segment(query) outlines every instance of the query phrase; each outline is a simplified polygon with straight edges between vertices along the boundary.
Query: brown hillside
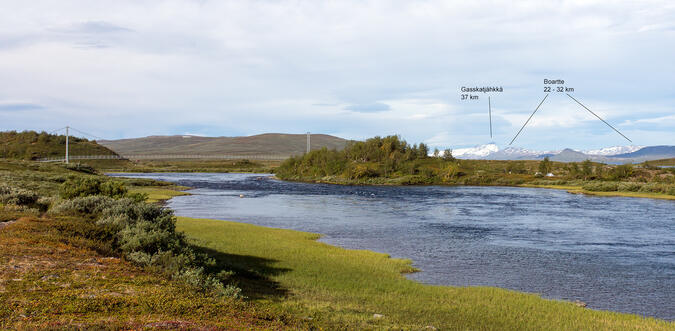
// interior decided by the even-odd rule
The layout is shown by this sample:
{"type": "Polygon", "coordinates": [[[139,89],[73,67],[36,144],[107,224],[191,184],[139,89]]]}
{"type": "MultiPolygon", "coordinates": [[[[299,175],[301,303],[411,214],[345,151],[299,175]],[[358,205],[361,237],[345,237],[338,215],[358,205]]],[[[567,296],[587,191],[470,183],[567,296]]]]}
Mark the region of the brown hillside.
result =
{"type": "MultiPolygon", "coordinates": [[[[240,137],[221,137],[177,136],[152,136],[140,138],[97,141],[102,145],[107,147],[122,155],[147,154],[233,154],[246,155],[265,154],[296,155],[304,153],[306,149],[306,134],[287,134],[269,133],[259,135],[240,137]]],[[[311,134],[311,149],[319,149],[325,147],[329,149],[341,149],[345,147],[347,140],[337,137],[321,134],[311,134]]]]}

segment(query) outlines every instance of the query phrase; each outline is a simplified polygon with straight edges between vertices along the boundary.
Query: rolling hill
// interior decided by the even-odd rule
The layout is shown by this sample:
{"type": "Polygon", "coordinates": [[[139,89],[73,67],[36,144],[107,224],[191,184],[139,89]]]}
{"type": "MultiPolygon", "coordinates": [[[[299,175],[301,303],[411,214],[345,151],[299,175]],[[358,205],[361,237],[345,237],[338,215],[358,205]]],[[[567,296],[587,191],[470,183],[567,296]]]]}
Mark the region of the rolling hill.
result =
{"type": "MultiPolygon", "coordinates": [[[[52,157],[65,157],[65,151],[66,137],[63,135],[55,135],[44,132],[26,131],[21,132],[11,131],[6,132],[0,132],[0,158],[8,158],[30,160],[52,157]]],[[[115,152],[93,141],[81,138],[71,136],[69,139],[69,151],[71,155],[115,155],[115,152]]]]}
{"type": "Polygon", "coordinates": [[[645,147],[636,151],[628,153],[613,155],[609,157],[616,158],[643,158],[645,157],[661,159],[669,158],[675,156],[675,146],[648,146],[650,147],[645,147]]]}
{"type": "MultiPolygon", "coordinates": [[[[204,154],[212,155],[225,154],[248,155],[266,154],[287,155],[298,155],[306,152],[306,134],[289,134],[269,133],[259,135],[239,137],[205,137],[186,135],[162,136],[152,136],[140,138],[113,140],[102,140],[97,142],[121,155],[162,154],[204,154]]],[[[325,147],[329,149],[343,149],[349,140],[333,136],[321,134],[311,134],[311,149],[319,149],[325,147]]]]}

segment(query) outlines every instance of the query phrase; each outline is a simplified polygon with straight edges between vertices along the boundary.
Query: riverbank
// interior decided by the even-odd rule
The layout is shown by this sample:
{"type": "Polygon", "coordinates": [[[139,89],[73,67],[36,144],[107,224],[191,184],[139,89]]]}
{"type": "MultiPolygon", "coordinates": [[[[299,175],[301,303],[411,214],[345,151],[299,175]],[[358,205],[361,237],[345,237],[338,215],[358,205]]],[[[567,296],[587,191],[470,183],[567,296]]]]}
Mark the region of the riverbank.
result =
{"type": "Polygon", "coordinates": [[[517,186],[544,187],[568,186],[573,193],[579,193],[612,196],[641,197],[665,199],[675,199],[675,169],[659,168],[647,162],[637,165],[626,164],[622,165],[603,164],[586,160],[582,162],[554,162],[545,157],[542,161],[528,160],[466,160],[455,159],[449,150],[442,153],[436,151],[431,157],[425,145],[410,145],[397,136],[371,138],[361,142],[354,142],[341,151],[333,151],[325,149],[312,151],[304,155],[290,158],[283,162],[274,172],[277,177],[284,180],[350,185],[437,185],[460,186],[517,186]]]}
{"type": "Polygon", "coordinates": [[[454,287],[425,285],[406,279],[402,273],[414,271],[409,260],[392,259],[385,254],[362,250],[349,250],[317,242],[318,234],[270,228],[235,222],[179,217],[176,228],[185,233],[196,244],[217,257],[217,262],[230,268],[239,276],[242,289],[256,301],[267,304],[279,311],[312,320],[323,328],[372,329],[553,329],[561,330],[604,329],[626,330],[631,329],[675,329],[674,323],[634,315],[592,310],[580,307],[573,303],[543,299],[537,295],[489,287],[454,287]]]}
{"type": "MultiPolygon", "coordinates": [[[[165,275],[150,267],[145,268],[133,263],[104,245],[106,237],[104,229],[87,214],[73,216],[44,214],[44,210],[59,200],[56,196],[64,182],[73,178],[106,180],[101,175],[90,173],[89,169],[23,162],[0,162],[2,183],[37,192],[34,206],[0,206],[0,221],[16,221],[0,230],[0,328],[151,328],[316,329],[388,329],[642,329],[665,330],[674,328],[673,323],[633,315],[589,310],[570,303],[542,299],[535,295],[493,288],[458,288],[423,285],[406,279],[401,273],[413,271],[409,261],[390,259],[386,255],[365,251],[347,250],[317,242],[319,235],[222,221],[179,219],[177,225],[199,249],[217,262],[207,268],[228,283],[235,281],[248,299],[241,301],[218,298],[165,275]]],[[[169,198],[178,187],[147,179],[121,179],[129,188],[130,194],[139,189],[151,196],[169,198]]],[[[18,191],[17,199],[24,196],[29,192],[18,191]]]]}
{"type": "Polygon", "coordinates": [[[614,197],[648,198],[652,199],[675,200],[675,196],[667,194],[659,193],[635,192],[609,191],[610,192],[584,190],[582,186],[551,185],[522,184],[514,187],[542,188],[564,190],[572,194],[580,194],[597,196],[614,197]]]}
{"type": "MultiPolygon", "coordinates": [[[[361,180],[352,180],[336,177],[327,177],[316,179],[312,179],[286,178],[284,179],[273,176],[274,179],[295,182],[321,184],[344,185],[403,186],[412,186],[416,185],[431,186],[435,185],[442,186],[491,186],[537,188],[564,190],[572,194],[580,194],[598,196],[643,198],[669,200],[675,200],[675,195],[661,193],[639,192],[609,191],[592,191],[584,189],[582,185],[568,185],[540,184],[520,183],[523,181],[518,181],[511,183],[504,181],[496,181],[484,184],[471,183],[473,184],[437,183],[420,183],[416,182],[412,183],[405,178],[401,179],[388,180],[383,178],[373,179],[365,181],[361,180]]],[[[632,184],[629,182],[620,182],[617,184],[632,184]]],[[[538,180],[535,182],[542,182],[542,180],[538,180]]],[[[558,182],[552,179],[551,182],[558,182]]]]}

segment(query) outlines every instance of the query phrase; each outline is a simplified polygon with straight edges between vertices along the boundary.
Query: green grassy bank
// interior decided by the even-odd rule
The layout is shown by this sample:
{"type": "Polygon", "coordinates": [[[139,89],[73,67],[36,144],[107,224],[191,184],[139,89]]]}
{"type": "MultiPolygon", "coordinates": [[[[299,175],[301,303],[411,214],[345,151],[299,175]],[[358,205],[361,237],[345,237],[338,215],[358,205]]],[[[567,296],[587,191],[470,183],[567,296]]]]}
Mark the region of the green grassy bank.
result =
{"type": "Polygon", "coordinates": [[[654,199],[675,200],[675,195],[661,193],[639,192],[613,191],[592,191],[584,189],[583,186],[559,185],[550,185],[524,184],[518,186],[522,187],[541,188],[565,190],[572,194],[581,194],[598,196],[617,197],[647,198],[654,199]]]}
{"type": "Polygon", "coordinates": [[[218,265],[234,271],[240,287],[254,300],[271,306],[275,310],[308,319],[325,329],[435,329],[491,330],[675,330],[675,324],[633,315],[599,311],[578,307],[573,303],[543,299],[536,295],[488,287],[450,287],[425,285],[406,279],[402,273],[414,271],[409,261],[390,258],[384,254],[360,250],[348,250],[317,242],[318,234],[269,228],[240,223],[201,219],[179,218],[177,225],[193,242],[216,257],[218,265]]]}

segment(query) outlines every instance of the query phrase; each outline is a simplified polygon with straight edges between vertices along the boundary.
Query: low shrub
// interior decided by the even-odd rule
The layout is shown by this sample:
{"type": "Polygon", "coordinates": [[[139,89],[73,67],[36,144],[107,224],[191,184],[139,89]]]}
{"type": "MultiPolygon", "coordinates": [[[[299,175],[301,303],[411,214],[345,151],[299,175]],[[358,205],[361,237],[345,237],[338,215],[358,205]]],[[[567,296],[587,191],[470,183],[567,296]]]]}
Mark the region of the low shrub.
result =
{"type": "Polygon", "coordinates": [[[370,178],[380,176],[377,170],[374,166],[367,164],[361,164],[358,163],[350,165],[348,170],[349,174],[349,177],[353,179],[357,179],[370,178]]]}
{"type": "Polygon", "coordinates": [[[619,182],[617,191],[632,192],[638,192],[641,188],[643,185],[639,183],[629,182],[625,183],[620,183],[619,182]]]}
{"type": "Polygon", "coordinates": [[[142,178],[132,178],[128,179],[124,179],[125,184],[132,186],[168,186],[173,185],[172,183],[160,181],[152,179],[142,178]]]}
{"type": "Polygon", "coordinates": [[[1,186],[0,187],[0,195],[3,195],[8,194],[12,192],[12,190],[9,186],[5,186],[3,185],[1,186]]]}
{"type": "Polygon", "coordinates": [[[586,184],[582,187],[584,190],[598,192],[606,192],[617,191],[618,189],[618,184],[614,182],[591,182],[586,184]]]}
{"type": "Polygon", "coordinates": [[[65,199],[69,199],[79,197],[85,197],[95,195],[102,195],[115,198],[122,198],[127,194],[127,190],[123,182],[111,180],[103,181],[97,178],[85,177],[71,177],[62,184],[60,188],[60,196],[65,199]]]}
{"type": "Polygon", "coordinates": [[[9,205],[28,206],[37,203],[39,196],[34,192],[22,189],[8,189],[10,190],[3,191],[7,193],[0,194],[0,203],[9,205]]]}
{"type": "Polygon", "coordinates": [[[18,188],[14,188],[6,186],[0,186],[0,205],[8,206],[15,210],[24,210],[33,214],[38,214],[41,212],[46,211],[51,203],[50,199],[43,199],[36,193],[32,191],[18,188]]]}
{"type": "Polygon", "coordinates": [[[92,167],[87,165],[83,165],[79,163],[69,163],[65,165],[65,168],[71,170],[88,174],[97,174],[97,171],[92,167]]]}
{"type": "Polygon", "coordinates": [[[80,197],[55,203],[50,212],[54,214],[77,215],[89,216],[102,231],[96,233],[96,239],[102,241],[102,245],[123,256],[136,264],[164,274],[172,278],[185,283],[199,290],[212,292],[220,296],[241,297],[240,291],[236,287],[224,286],[217,276],[206,274],[204,267],[214,266],[214,261],[205,254],[199,253],[191,247],[182,233],[176,231],[174,213],[169,209],[127,198],[117,199],[101,195],[97,196],[80,197]]]}
{"type": "Polygon", "coordinates": [[[125,196],[128,191],[125,186],[123,182],[110,180],[111,181],[105,181],[100,183],[99,190],[100,188],[100,194],[106,196],[116,198],[120,198],[125,196]]]}
{"type": "Polygon", "coordinates": [[[669,190],[668,189],[667,185],[660,184],[654,183],[647,183],[641,187],[639,191],[641,192],[648,193],[665,193],[669,190]]]}
{"type": "MultiPolygon", "coordinates": [[[[499,178],[495,180],[495,184],[497,185],[510,186],[516,185],[520,185],[525,183],[525,179],[513,178],[499,178]]],[[[546,185],[558,185],[556,184],[543,184],[546,185]]]]}
{"type": "Polygon", "coordinates": [[[405,176],[399,177],[389,180],[390,185],[391,184],[400,185],[422,185],[429,184],[433,183],[431,178],[420,175],[407,175],[405,176]]]}
{"type": "Polygon", "coordinates": [[[620,180],[631,177],[633,175],[634,171],[633,166],[630,164],[626,164],[622,165],[619,165],[612,169],[609,173],[609,177],[613,180],[620,180]]]}
{"type": "Polygon", "coordinates": [[[90,196],[67,200],[62,200],[55,203],[53,205],[49,212],[53,214],[76,215],[96,215],[101,213],[105,209],[112,205],[115,200],[111,198],[102,196],[90,196]]]}

